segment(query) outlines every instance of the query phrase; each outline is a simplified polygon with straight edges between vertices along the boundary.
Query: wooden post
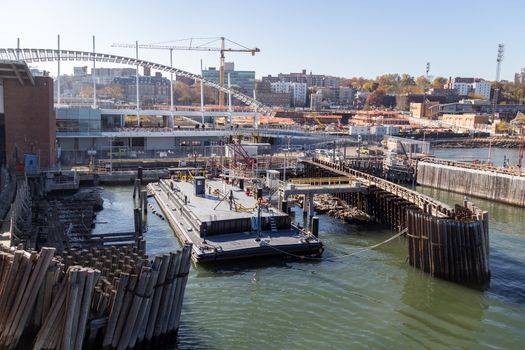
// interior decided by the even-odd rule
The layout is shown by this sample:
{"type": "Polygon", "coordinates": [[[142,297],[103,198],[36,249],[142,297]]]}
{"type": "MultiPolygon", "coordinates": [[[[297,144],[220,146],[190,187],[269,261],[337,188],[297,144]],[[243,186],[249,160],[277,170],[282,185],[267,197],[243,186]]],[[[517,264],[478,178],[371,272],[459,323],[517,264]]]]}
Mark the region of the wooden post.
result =
{"type": "Polygon", "coordinates": [[[312,219],[312,223],[311,232],[314,237],[318,238],[319,236],[319,218],[316,216],[315,215],[312,219]]]}
{"type": "Polygon", "coordinates": [[[137,194],[140,196],[141,186],[141,180],[137,178],[134,183],[133,198],[134,199],[136,198],[137,194]]]}
{"type": "Polygon", "coordinates": [[[142,184],[143,180],[143,169],[142,167],[138,167],[137,172],[137,180],[138,178],[141,182],[142,184]]]}
{"type": "Polygon", "coordinates": [[[147,191],[142,191],[141,194],[142,203],[141,204],[143,211],[144,214],[147,214],[147,191]]]}

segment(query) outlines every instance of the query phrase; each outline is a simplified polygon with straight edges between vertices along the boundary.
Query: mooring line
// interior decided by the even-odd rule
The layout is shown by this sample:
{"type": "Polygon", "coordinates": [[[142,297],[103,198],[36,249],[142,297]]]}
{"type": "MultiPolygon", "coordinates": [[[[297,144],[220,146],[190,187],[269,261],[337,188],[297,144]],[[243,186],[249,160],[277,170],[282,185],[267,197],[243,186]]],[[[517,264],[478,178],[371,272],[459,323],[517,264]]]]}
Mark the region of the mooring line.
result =
{"type": "Polygon", "coordinates": [[[366,247],[354,252],[342,255],[332,257],[328,258],[318,257],[314,257],[303,255],[299,255],[287,252],[272,245],[265,241],[261,241],[260,245],[266,246],[286,255],[304,260],[330,261],[333,261],[351,256],[357,255],[363,252],[368,251],[374,249],[391,241],[399,237],[407,232],[409,228],[405,228],[405,229],[401,231],[393,236],[377,244],[367,247],[366,247]]]}

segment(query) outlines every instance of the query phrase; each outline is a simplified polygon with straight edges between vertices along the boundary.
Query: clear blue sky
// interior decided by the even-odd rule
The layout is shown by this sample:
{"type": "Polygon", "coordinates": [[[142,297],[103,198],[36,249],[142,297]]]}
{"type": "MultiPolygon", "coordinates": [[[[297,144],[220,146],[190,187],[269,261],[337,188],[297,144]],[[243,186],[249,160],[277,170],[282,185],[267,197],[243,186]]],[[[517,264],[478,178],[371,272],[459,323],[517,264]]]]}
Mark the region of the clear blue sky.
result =
{"type": "MultiPolygon", "coordinates": [[[[110,48],[112,42],[126,42],[152,43],[191,37],[206,37],[225,36],[249,47],[258,46],[262,51],[254,57],[247,54],[230,54],[226,59],[235,61],[237,70],[256,70],[257,77],[282,72],[299,71],[303,68],[314,72],[346,77],[357,76],[374,77],[383,73],[405,72],[415,75],[423,75],[426,61],[431,61],[431,76],[478,76],[493,80],[495,76],[497,45],[503,42],[506,46],[505,58],[502,65],[501,79],[513,79],[513,73],[525,66],[524,24],[525,0],[476,1],[464,0],[397,0],[324,0],[320,1],[296,0],[227,0],[103,1],[99,0],[81,1],[26,0],[21,1],[3,1],[0,19],[0,47],[15,47],[17,37],[21,38],[22,47],[56,47],[56,34],[61,34],[62,48],[84,50],[91,50],[91,35],[97,35],[97,51],[134,56],[134,50],[110,48]]],[[[201,57],[206,66],[217,66],[219,54],[184,51],[176,51],[176,67],[199,73],[201,57]]],[[[141,52],[141,58],[168,64],[168,52],[149,50],[141,52]]],[[[55,67],[42,67],[53,71],[55,67]]]]}

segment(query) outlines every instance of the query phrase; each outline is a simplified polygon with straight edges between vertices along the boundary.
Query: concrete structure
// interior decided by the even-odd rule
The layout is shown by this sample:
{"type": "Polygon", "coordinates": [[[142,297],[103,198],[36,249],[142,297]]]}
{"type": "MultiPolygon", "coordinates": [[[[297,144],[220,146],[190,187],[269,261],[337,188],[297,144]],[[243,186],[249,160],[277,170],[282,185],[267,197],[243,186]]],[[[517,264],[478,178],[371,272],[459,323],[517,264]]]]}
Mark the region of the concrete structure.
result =
{"type": "Polygon", "coordinates": [[[39,159],[39,165],[43,168],[54,167],[56,155],[55,146],[55,116],[53,102],[53,80],[49,77],[33,77],[25,63],[18,61],[0,61],[0,163],[13,167],[18,166],[23,167],[24,161],[24,154],[36,155],[39,159]]]}
{"type": "Polygon", "coordinates": [[[469,129],[479,129],[479,125],[488,125],[490,119],[489,115],[484,115],[472,113],[465,114],[445,114],[441,117],[442,122],[446,123],[454,127],[469,129]]]}
{"type": "MultiPolygon", "coordinates": [[[[255,71],[236,71],[234,68],[234,62],[225,62],[225,85],[227,85],[229,74],[230,80],[230,85],[235,89],[239,91],[248,95],[252,95],[255,88],[255,71]]],[[[208,67],[210,68],[202,71],[202,76],[206,79],[219,84],[220,78],[220,71],[214,67],[208,67]]]]}
{"type": "Polygon", "coordinates": [[[427,102],[423,103],[410,103],[410,112],[412,117],[418,118],[422,118],[433,119],[438,113],[438,109],[432,107],[439,105],[439,102],[427,102]]]}
{"type": "Polygon", "coordinates": [[[513,172],[506,169],[483,165],[432,158],[423,160],[418,162],[417,180],[417,184],[459,193],[514,205],[525,207],[525,175],[519,171],[513,172]]]}
{"type": "Polygon", "coordinates": [[[490,99],[491,89],[491,83],[482,79],[476,78],[465,78],[458,77],[454,78],[449,78],[449,80],[445,86],[445,88],[449,89],[453,89],[457,90],[459,95],[468,95],[472,93],[476,95],[481,96],[486,99],[490,99]]]}
{"type": "Polygon", "coordinates": [[[298,107],[304,107],[306,103],[307,87],[306,83],[284,82],[276,82],[271,84],[271,88],[272,92],[277,93],[292,93],[292,98],[293,106],[298,107]]]}

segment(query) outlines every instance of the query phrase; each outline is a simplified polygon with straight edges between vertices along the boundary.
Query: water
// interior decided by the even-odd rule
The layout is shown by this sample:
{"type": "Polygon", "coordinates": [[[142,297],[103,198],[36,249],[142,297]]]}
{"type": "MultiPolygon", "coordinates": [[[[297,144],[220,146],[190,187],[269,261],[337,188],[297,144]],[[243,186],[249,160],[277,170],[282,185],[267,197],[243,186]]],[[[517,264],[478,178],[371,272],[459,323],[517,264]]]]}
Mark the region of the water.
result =
{"type": "MultiPolygon", "coordinates": [[[[187,285],[178,342],[167,349],[337,349],[360,348],[492,348],[519,349],[525,341],[525,238],[522,229],[525,223],[525,209],[476,199],[476,204],[490,212],[491,262],[492,277],[490,289],[483,293],[431,277],[406,264],[407,249],[406,242],[400,239],[366,253],[334,261],[323,262],[278,260],[244,263],[239,268],[232,264],[216,268],[193,267],[187,285]]],[[[382,241],[392,235],[392,231],[378,226],[364,226],[344,225],[326,216],[321,216],[321,236],[326,246],[325,257],[339,256],[382,241]]],[[[97,225],[97,232],[133,230],[131,187],[107,187],[103,195],[106,208],[98,216],[98,221],[108,223],[97,225]]],[[[175,250],[179,245],[167,223],[149,213],[146,236],[149,255],[175,250]]],[[[439,156],[458,159],[478,153],[485,160],[487,150],[439,150],[439,156]]],[[[426,188],[417,189],[448,203],[461,202],[464,196],[426,188]]]]}

